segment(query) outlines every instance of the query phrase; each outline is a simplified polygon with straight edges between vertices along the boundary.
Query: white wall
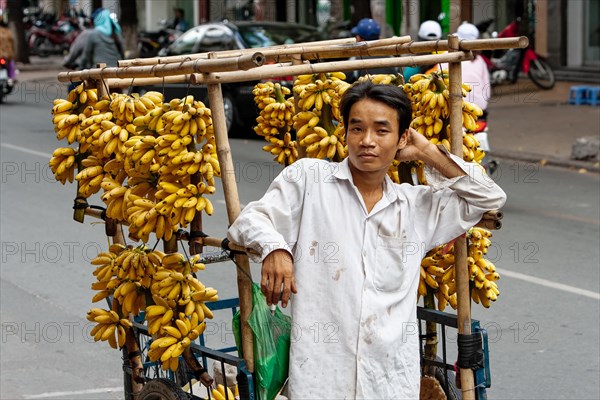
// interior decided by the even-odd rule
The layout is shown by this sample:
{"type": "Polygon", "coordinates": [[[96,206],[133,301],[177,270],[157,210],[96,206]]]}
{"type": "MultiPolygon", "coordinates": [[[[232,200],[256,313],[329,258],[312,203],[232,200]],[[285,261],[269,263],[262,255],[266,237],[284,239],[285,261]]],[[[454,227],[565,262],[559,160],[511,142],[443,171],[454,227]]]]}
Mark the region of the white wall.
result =
{"type": "Polygon", "coordinates": [[[172,9],[174,5],[173,1],[165,0],[146,0],[145,17],[145,29],[148,31],[157,31],[162,27],[158,24],[162,20],[173,18],[173,13],[172,9]]]}
{"type": "MultiPolygon", "coordinates": [[[[583,28],[581,23],[567,23],[567,66],[572,67],[577,67],[582,65],[583,61],[583,45],[584,41],[583,34],[583,28]]],[[[567,21],[571,22],[574,21],[583,21],[585,16],[584,13],[584,5],[582,0],[571,0],[567,2],[567,21]]]]}

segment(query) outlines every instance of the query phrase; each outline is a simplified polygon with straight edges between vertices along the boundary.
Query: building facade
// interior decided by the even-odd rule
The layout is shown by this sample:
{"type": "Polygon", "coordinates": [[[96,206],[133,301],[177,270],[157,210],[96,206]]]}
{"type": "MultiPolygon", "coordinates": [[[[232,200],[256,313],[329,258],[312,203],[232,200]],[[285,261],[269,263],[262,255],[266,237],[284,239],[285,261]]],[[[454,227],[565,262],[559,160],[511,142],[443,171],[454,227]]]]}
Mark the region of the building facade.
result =
{"type": "MultiPolygon", "coordinates": [[[[408,35],[415,37],[420,22],[429,19],[439,20],[446,34],[453,31],[461,21],[467,20],[476,24],[488,19],[494,19],[489,31],[500,31],[518,16],[524,16],[524,35],[528,36],[536,51],[547,58],[552,67],[559,71],[571,71],[600,76],[600,0],[370,0],[369,6],[370,16],[381,24],[383,36],[408,35]]],[[[160,28],[160,21],[173,18],[173,8],[183,8],[187,20],[191,26],[204,22],[226,19],[234,21],[248,19],[297,22],[324,27],[328,22],[355,21],[363,16],[352,13],[360,0],[137,0],[139,29],[152,31],[160,28]]],[[[48,9],[64,7],[65,3],[73,7],[91,11],[94,0],[39,0],[40,6],[48,9]]],[[[102,5],[119,15],[119,0],[102,0],[102,5]]]]}

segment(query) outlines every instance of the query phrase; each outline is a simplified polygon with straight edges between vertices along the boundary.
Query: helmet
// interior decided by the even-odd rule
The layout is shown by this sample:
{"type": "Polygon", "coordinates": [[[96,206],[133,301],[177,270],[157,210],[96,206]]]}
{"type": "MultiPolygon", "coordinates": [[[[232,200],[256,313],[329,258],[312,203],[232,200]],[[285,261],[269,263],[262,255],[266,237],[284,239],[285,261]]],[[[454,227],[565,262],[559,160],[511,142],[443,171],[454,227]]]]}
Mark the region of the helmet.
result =
{"type": "Polygon", "coordinates": [[[460,40],[474,40],[479,38],[479,32],[478,28],[474,25],[470,23],[466,22],[463,22],[458,28],[456,33],[460,40]]]}
{"type": "Polygon", "coordinates": [[[366,40],[374,40],[379,39],[380,33],[380,27],[378,23],[374,20],[369,18],[363,18],[358,23],[351,31],[353,35],[357,35],[361,37],[366,40]]]}
{"type": "Polygon", "coordinates": [[[424,40],[436,40],[441,39],[442,33],[441,25],[437,22],[432,20],[427,20],[422,23],[419,28],[418,35],[419,39],[424,40]]]}

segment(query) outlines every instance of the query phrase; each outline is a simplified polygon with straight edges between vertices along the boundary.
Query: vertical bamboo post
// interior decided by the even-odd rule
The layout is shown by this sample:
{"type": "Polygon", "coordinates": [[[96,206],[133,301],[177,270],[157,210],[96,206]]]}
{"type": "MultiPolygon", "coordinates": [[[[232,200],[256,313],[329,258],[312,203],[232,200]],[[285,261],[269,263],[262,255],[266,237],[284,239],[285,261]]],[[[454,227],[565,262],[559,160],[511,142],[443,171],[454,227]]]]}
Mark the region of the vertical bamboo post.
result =
{"type": "MultiPolygon", "coordinates": [[[[221,178],[224,192],[229,224],[233,223],[241,211],[233,162],[228,138],[221,84],[208,84],[208,97],[212,114],[218,157],[221,170],[221,178]]],[[[241,335],[243,356],[249,371],[254,373],[253,334],[247,321],[252,310],[252,288],[251,273],[248,256],[244,254],[235,255],[236,262],[239,267],[237,271],[237,279],[240,308],[241,335]]],[[[214,58],[215,54],[209,54],[209,58],[214,58]]]]}
{"type": "MultiPolygon", "coordinates": [[[[298,93],[295,93],[292,89],[292,93],[294,98],[294,108],[295,114],[301,111],[299,107],[299,102],[300,98],[298,93]]],[[[298,155],[298,159],[305,158],[306,156],[306,148],[297,144],[298,155]]],[[[292,65],[301,65],[303,62],[301,55],[292,55],[292,65]]],[[[296,136],[295,140],[299,141],[296,136]]]]}
{"type": "MultiPolygon", "coordinates": [[[[454,246],[457,298],[458,308],[457,306],[458,328],[459,334],[471,334],[470,298],[469,287],[469,275],[467,263],[467,251],[466,238],[462,236],[455,241],[454,246]]],[[[462,70],[460,62],[449,62],[450,106],[451,146],[452,153],[462,158],[463,154],[462,145],[463,141],[462,118],[462,70]]],[[[462,395],[464,400],[475,400],[473,371],[470,369],[461,369],[460,374],[462,395]]],[[[458,51],[459,41],[457,35],[448,35],[448,42],[449,51],[458,51]]]]}

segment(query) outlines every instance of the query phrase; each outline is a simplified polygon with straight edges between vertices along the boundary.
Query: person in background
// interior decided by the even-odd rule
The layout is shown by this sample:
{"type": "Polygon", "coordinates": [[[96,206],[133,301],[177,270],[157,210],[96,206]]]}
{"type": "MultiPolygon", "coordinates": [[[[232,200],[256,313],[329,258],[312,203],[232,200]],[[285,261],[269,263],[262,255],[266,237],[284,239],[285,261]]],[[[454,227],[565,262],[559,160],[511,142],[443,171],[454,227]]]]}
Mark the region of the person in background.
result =
{"type": "MultiPolygon", "coordinates": [[[[489,71],[485,59],[481,56],[480,52],[473,51],[475,59],[461,62],[462,78],[462,82],[470,85],[472,89],[467,96],[467,100],[477,105],[484,111],[484,115],[480,118],[485,120],[487,115],[487,108],[489,99],[491,95],[491,89],[489,71]]],[[[460,40],[475,40],[479,38],[479,29],[474,25],[464,21],[458,28],[456,34],[460,40]]]]}
{"type": "Polygon", "coordinates": [[[268,304],[282,303],[285,308],[293,292],[291,315],[295,333],[290,348],[288,393],[290,399],[418,399],[420,382],[419,335],[408,331],[417,326],[416,310],[420,263],[426,252],[436,245],[447,242],[461,235],[479,221],[484,212],[502,207],[506,199],[505,193],[480,169],[430,142],[409,126],[412,118],[411,103],[401,87],[364,81],[353,85],[343,95],[340,105],[348,148],[348,157],[339,163],[305,157],[285,168],[273,181],[262,199],[247,204],[228,230],[228,239],[255,252],[249,254],[253,261],[262,262],[261,287],[268,304]],[[396,185],[387,174],[393,159],[399,161],[424,160],[429,186],[396,185]],[[313,335],[316,326],[320,336],[313,335]]]}
{"type": "Polygon", "coordinates": [[[16,69],[14,57],[15,46],[15,42],[12,33],[5,22],[0,19],[0,58],[4,58],[7,62],[7,67],[8,85],[12,87],[14,85],[16,78],[16,69]]]}
{"type": "MultiPolygon", "coordinates": [[[[442,37],[442,30],[441,25],[437,22],[432,20],[428,20],[421,23],[417,35],[418,41],[423,41],[440,40],[442,37]]],[[[411,76],[420,73],[425,73],[435,65],[420,65],[422,66],[408,67],[403,68],[403,74],[405,81],[409,80],[411,76]]]]}
{"type": "Polygon", "coordinates": [[[187,31],[189,28],[188,22],[185,20],[184,15],[184,10],[181,8],[174,8],[175,16],[173,23],[174,29],[183,32],[187,31]]]}
{"type": "Polygon", "coordinates": [[[99,9],[94,12],[92,16],[94,28],[88,36],[80,61],[80,68],[85,69],[95,67],[97,63],[104,63],[109,67],[117,67],[117,61],[124,58],[123,45],[120,37],[121,33],[121,27],[110,16],[109,10],[105,9],[99,9]]]}
{"type": "Polygon", "coordinates": [[[94,29],[89,28],[83,30],[76,38],[70,46],[68,55],[65,58],[62,65],[66,68],[76,70],[82,69],[81,64],[83,53],[87,43],[90,35],[94,33],[94,29]]]}
{"type": "MultiPolygon", "coordinates": [[[[350,32],[355,36],[357,42],[376,40],[380,38],[381,29],[379,24],[374,20],[370,18],[363,18],[358,23],[350,32]]],[[[372,75],[379,74],[397,74],[399,70],[397,67],[389,67],[387,68],[375,68],[360,70],[356,70],[349,73],[347,81],[351,83],[357,80],[361,76],[368,74],[372,75]]],[[[349,60],[356,60],[374,58],[382,58],[380,57],[372,57],[365,56],[361,57],[353,57],[349,60]]]]}

